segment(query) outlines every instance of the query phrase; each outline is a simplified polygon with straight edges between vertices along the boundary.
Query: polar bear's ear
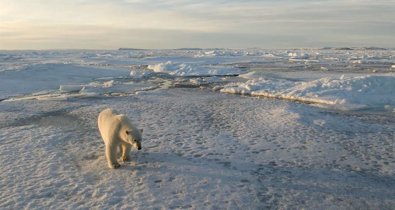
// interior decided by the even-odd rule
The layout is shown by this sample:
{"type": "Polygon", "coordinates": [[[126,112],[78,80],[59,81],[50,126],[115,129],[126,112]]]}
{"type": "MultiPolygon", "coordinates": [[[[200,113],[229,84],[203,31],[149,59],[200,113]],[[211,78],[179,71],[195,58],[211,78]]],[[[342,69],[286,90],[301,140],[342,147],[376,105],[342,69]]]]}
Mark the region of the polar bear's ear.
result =
{"type": "Polygon", "coordinates": [[[140,129],[140,132],[143,133],[143,129],[140,129]]]}

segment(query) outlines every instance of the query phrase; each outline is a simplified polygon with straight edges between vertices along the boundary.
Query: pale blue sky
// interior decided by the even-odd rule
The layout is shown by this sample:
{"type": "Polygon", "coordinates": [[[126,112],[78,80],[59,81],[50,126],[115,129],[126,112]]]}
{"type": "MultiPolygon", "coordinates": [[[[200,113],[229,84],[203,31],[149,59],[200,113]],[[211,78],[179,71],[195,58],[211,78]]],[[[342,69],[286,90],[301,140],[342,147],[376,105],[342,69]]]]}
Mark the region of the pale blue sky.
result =
{"type": "Polygon", "coordinates": [[[115,49],[121,47],[148,48],[212,47],[245,48],[251,47],[272,48],[288,48],[338,46],[366,46],[395,47],[395,0],[260,0],[202,0],[198,1],[186,0],[44,0],[0,0],[0,49],[68,49],[73,48],[96,49],[115,49]]]}

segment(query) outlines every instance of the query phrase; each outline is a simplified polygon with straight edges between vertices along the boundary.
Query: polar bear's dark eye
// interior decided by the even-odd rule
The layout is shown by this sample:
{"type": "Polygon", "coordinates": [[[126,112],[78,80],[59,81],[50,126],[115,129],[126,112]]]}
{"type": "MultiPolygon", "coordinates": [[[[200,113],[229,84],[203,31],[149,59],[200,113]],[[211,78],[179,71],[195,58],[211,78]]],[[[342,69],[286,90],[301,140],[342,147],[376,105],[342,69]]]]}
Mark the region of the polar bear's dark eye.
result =
{"type": "Polygon", "coordinates": [[[126,134],[129,135],[129,131],[126,131],[126,134]]]}

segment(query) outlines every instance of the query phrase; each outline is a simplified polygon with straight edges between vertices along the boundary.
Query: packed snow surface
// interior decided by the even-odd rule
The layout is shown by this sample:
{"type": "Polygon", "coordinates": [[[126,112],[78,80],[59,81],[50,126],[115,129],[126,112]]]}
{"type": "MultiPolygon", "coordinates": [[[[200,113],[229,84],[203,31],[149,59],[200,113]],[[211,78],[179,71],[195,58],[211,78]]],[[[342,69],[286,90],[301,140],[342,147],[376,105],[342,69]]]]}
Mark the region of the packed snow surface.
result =
{"type": "Polygon", "coordinates": [[[292,81],[281,79],[276,79],[260,77],[248,80],[245,82],[231,83],[224,86],[220,91],[227,93],[246,94],[254,96],[263,96],[276,98],[293,100],[322,105],[326,105],[331,108],[342,109],[383,108],[395,107],[395,74],[389,75],[370,75],[346,77],[342,75],[338,78],[326,77],[309,81],[292,81]]]}
{"type": "Polygon", "coordinates": [[[348,49],[323,49],[279,50],[249,49],[107,50],[93,51],[76,50],[64,51],[0,51],[0,209],[395,209],[395,145],[394,141],[395,121],[395,100],[394,49],[348,49]],[[121,162],[121,168],[116,170],[108,169],[104,154],[104,145],[97,128],[97,119],[99,112],[108,107],[126,115],[144,130],[141,151],[132,150],[132,162],[121,162]]]}

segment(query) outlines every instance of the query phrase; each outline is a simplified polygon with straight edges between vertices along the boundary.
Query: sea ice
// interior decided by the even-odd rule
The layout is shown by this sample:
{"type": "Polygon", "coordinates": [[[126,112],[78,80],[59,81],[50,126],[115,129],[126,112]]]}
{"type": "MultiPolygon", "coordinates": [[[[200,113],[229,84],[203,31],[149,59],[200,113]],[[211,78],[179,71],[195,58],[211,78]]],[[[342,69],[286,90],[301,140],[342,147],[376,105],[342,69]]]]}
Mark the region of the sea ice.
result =
{"type": "Polygon", "coordinates": [[[0,51],[0,209],[246,209],[392,209],[395,205],[394,107],[394,50],[345,49],[339,50],[327,48],[292,50],[243,49],[113,50],[21,51],[0,51]],[[133,161],[123,164],[119,170],[108,170],[104,155],[104,146],[97,129],[97,115],[107,106],[124,113],[144,129],[142,151],[131,153],[133,161]],[[344,111],[330,110],[289,101],[224,94],[210,90],[214,86],[219,91],[296,100],[315,104],[320,103],[336,109],[379,108],[380,112],[344,111]],[[225,76],[244,73],[238,77],[225,76]],[[364,60],[353,64],[350,60],[364,60]]]}
{"type": "Polygon", "coordinates": [[[17,95],[33,93],[39,91],[59,89],[61,85],[65,88],[76,87],[92,81],[97,78],[108,77],[117,77],[128,76],[129,70],[116,68],[103,68],[87,66],[80,66],[68,64],[52,64],[37,64],[25,67],[25,69],[4,71],[0,72],[0,98],[4,98],[17,95]]]}
{"type": "Polygon", "coordinates": [[[163,63],[155,64],[148,65],[148,69],[152,70],[155,72],[159,72],[166,73],[177,76],[207,76],[230,75],[234,75],[243,72],[239,69],[231,67],[213,66],[212,65],[208,66],[203,66],[195,64],[179,63],[175,63],[171,61],[168,61],[163,63]]]}
{"type": "Polygon", "coordinates": [[[350,109],[359,109],[363,108],[368,109],[384,109],[385,106],[395,106],[395,99],[394,95],[395,85],[395,74],[379,75],[354,76],[347,78],[343,75],[338,79],[330,77],[313,80],[304,82],[292,81],[284,79],[269,78],[255,77],[253,72],[246,74],[240,76],[249,80],[245,82],[241,82],[226,84],[220,91],[225,93],[244,94],[255,96],[261,96],[300,101],[310,103],[327,105],[332,108],[345,110],[350,109]]]}

